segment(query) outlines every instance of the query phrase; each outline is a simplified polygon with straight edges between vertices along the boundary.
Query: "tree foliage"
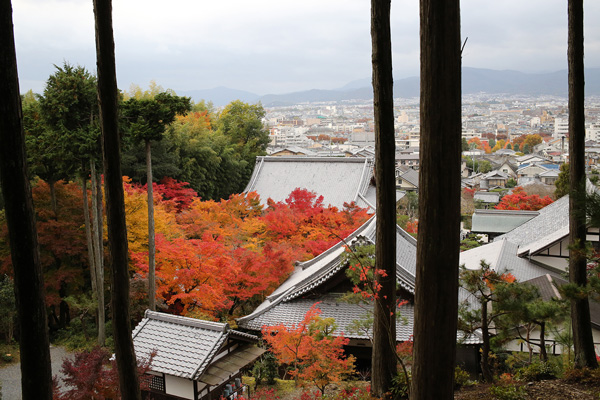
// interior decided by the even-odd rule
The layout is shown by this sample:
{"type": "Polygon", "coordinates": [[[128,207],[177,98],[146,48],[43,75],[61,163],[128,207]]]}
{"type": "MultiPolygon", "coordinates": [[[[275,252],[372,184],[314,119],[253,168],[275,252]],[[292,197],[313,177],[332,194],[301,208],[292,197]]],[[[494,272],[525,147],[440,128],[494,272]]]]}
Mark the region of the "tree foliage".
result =
{"type": "MultiPolygon", "coordinates": [[[[58,178],[68,178],[81,166],[82,162],[91,159],[98,160],[100,147],[99,139],[100,135],[98,120],[97,79],[82,66],[73,66],[66,62],[61,67],[55,66],[56,72],[48,78],[43,95],[39,99],[39,108],[45,127],[40,127],[37,119],[32,115],[31,135],[28,150],[32,151],[30,158],[37,167],[32,171],[37,174],[49,171],[56,167],[49,166],[48,161],[60,167],[61,174],[58,178]],[[38,159],[47,162],[38,163],[38,159]]],[[[30,112],[35,112],[36,108],[35,103],[30,103],[30,112]]],[[[50,176],[39,175],[45,179],[49,180],[50,176]]]]}
{"type": "Polygon", "coordinates": [[[569,194],[570,188],[569,163],[564,163],[560,165],[560,170],[558,178],[555,182],[555,196],[557,199],[569,194]]]}
{"type": "Polygon", "coordinates": [[[490,329],[495,321],[505,313],[494,305],[501,301],[500,294],[504,295],[508,292],[507,286],[515,283],[515,277],[508,272],[500,273],[494,270],[489,264],[482,260],[479,269],[472,270],[461,267],[459,278],[460,286],[470,293],[473,297],[462,302],[459,308],[459,329],[465,332],[473,332],[480,328],[482,337],[481,364],[484,379],[490,383],[493,379],[490,363],[490,342],[491,336],[490,329]]]}
{"type": "MultiPolygon", "coordinates": [[[[120,394],[116,362],[111,359],[111,354],[107,349],[96,347],[89,351],[76,352],[72,358],[66,358],[63,362],[61,368],[62,377],[60,378],[66,387],[66,390],[59,390],[59,377],[54,376],[54,400],[83,400],[94,399],[99,400],[120,399],[120,394]]],[[[138,360],[138,373],[140,377],[148,371],[153,358],[152,354],[149,360],[138,360]]],[[[141,389],[148,390],[149,381],[141,379],[141,389]]]]}
{"type": "Polygon", "coordinates": [[[536,194],[528,196],[523,187],[520,186],[513,189],[511,194],[503,196],[499,204],[495,206],[496,209],[503,210],[529,210],[536,211],[552,203],[554,201],[548,196],[541,197],[536,194]]]}
{"type": "MultiPolygon", "coordinates": [[[[242,192],[252,173],[256,156],[266,154],[266,145],[269,140],[268,133],[261,122],[265,112],[260,104],[253,105],[237,101],[230,103],[221,113],[216,114],[210,105],[199,103],[192,107],[192,111],[184,115],[176,115],[174,120],[164,132],[160,142],[153,143],[153,173],[159,180],[166,176],[189,183],[201,198],[214,200],[227,199],[231,194],[242,192]]],[[[145,150],[143,144],[130,140],[124,154],[124,174],[132,178],[133,182],[145,183],[145,150]]],[[[132,103],[140,100],[130,99],[132,103]]]]}
{"type": "MultiPolygon", "coordinates": [[[[234,195],[220,202],[195,200],[172,218],[173,214],[163,213],[164,201],[155,196],[157,216],[157,294],[171,311],[180,314],[197,313],[208,316],[227,314],[234,315],[251,307],[259,302],[282,282],[292,270],[294,261],[303,261],[320,254],[359,227],[368,217],[365,210],[350,205],[343,210],[324,206],[322,198],[311,192],[297,189],[283,202],[268,201],[268,207],[264,210],[256,193],[234,195]]],[[[143,279],[147,274],[147,260],[144,247],[131,243],[135,272],[143,279]]],[[[143,198],[141,186],[134,190],[130,187],[127,191],[126,207],[143,218],[133,200],[137,197],[143,198]]],[[[135,235],[137,223],[132,220],[130,231],[135,235]]],[[[144,231],[139,231],[143,241],[144,231]]]]}
{"type": "Polygon", "coordinates": [[[323,395],[327,386],[334,382],[339,382],[343,377],[353,373],[355,357],[351,356],[345,356],[343,348],[350,341],[342,335],[333,335],[336,329],[333,318],[321,318],[317,303],[308,311],[300,323],[289,328],[283,325],[272,326],[263,328],[263,338],[280,363],[286,365],[290,374],[299,382],[310,382],[319,389],[323,395]]]}

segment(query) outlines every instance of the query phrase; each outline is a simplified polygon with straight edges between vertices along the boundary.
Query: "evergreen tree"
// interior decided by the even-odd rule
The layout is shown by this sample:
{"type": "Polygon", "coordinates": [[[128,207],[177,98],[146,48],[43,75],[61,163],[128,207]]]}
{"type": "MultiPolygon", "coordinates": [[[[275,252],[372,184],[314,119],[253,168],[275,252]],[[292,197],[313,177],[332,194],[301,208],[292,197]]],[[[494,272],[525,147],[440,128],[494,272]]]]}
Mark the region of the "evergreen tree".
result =
{"type": "Polygon", "coordinates": [[[148,212],[148,243],[149,265],[149,309],[155,310],[156,295],[155,290],[155,255],[156,251],[155,244],[154,221],[153,179],[151,145],[151,141],[160,141],[163,137],[166,127],[174,121],[176,115],[183,115],[191,109],[191,98],[177,96],[168,92],[157,93],[153,98],[131,98],[124,103],[123,110],[128,126],[129,132],[134,143],[144,142],[146,157],[146,177],[148,198],[147,202],[148,212]]]}

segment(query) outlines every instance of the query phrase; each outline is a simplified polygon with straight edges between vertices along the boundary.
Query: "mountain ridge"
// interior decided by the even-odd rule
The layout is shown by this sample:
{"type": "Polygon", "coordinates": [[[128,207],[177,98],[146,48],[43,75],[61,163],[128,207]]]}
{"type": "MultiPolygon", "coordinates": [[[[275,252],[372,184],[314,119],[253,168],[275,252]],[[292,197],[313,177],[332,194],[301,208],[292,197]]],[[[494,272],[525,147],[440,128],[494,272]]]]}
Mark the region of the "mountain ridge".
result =
{"type": "MultiPolygon", "coordinates": [[[[540,95],[551,95],[561,97],[568,97],[568,74],[567,70],[544,73],[527,73],[514,70],[498,70],[467,67],[462,67],[462,94],[487,93],[492,94],[525,95],[535,96],[540,95]]],[[[372,89],[370,85],[370,79],[366,78],[352,81],[337,89],[330,90],[314,89],[281,94],[273,94],[259,95],[251,92],[222,87],[203,90],[190,90],[178,92],[178,94],[192,97],[196,101],[203,100],[212,101],[215,106],[221,106],[238,99],[247,102],[254,103],[260,101],[265,107],[282,106],[289,106],[309,102],[337,102],[353,100],[367,100],[372,99],[372,89]]],[[[418,98],[420,90],[420,81],[418,76],[394,79],[394,98],[418,98]]],[[[586,96],[600,96],[600,68],[586,68],[585,74],[586,84],[586,96]]]]}

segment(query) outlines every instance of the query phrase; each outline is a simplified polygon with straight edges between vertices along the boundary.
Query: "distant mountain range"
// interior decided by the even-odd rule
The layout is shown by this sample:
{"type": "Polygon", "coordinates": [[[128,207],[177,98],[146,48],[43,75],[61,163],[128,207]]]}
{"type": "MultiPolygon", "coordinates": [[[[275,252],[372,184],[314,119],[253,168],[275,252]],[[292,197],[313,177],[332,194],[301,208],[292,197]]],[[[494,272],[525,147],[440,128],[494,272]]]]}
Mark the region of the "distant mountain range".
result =
{"type": "MultiPolygon", "coordinates": [[[[462,84],[463,94],[485,93],[494,94],[523,95],[551,95],[567,97],[568,89],[567,70],[548,73],[526,73],[509,70],[497,70],[463,67],[462,84]]],[[[254,103],[259,101],[265,106],[285,106],[309,102],[356,100],[367,100],[372,99],[373,95],[370,78],[353,81],[338,89],[332,90],[323,90],[315,89],[283,94],[270,94],[262,96],[249,92],[222,87],[204,90],[178,91],[178,94],[192,97],[196,101],[203,100],[212,101],[215,106],[221,106],[237,99],[247,102],[254,103]]],[[[419,96],[419,76],[394,80],[394,97],[409,98],[415,98],[419,96]]],[[[585,74],[587,96],[600,96],[600,68],[587,68],[585,74]]]]}

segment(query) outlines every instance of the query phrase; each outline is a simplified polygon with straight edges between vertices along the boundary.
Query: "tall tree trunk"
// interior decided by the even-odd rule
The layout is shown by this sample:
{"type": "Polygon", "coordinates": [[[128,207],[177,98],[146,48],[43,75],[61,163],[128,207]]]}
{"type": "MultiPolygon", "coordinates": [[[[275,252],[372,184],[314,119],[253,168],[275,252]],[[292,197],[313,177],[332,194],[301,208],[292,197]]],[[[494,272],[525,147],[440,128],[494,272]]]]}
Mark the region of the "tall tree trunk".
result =
{"type": "Polygon", "coordinates": [[[440,400],[453,398],[454,364],[455,366],[458,304],[460,206],[461,122],[461,66],[460,43],[460,13],[459,0],[420,0],[421,69],[420,122],[419,227],[418,231],[413,362],[413,377],[411,399],[435,399],[440,400]]]}
{"type": "Polygon", "coordinates": [[[371,23],[373,84],[374,98],[375,140],[376,215],[376,250],[375,269],[385,271],[385,276],[376,274],[376,279],[381,286],[374,307],[373,345],[372,356],[372,391],[375,396],[381,397],[390,392],[393,378],[397,372],[395,348],[396,344],[396,222],[395,161],[395,146],[392,63],[390,24],[390,0],[371,0],[371,23]]]}
{"type": "Polygon", "coordinates": [[[115,349],[121,395],[124,400],[141,400],[141,394],[137,372],[137,365],[131,333],[129,302],[129,283],[127,230],[125,216],[123,185],[121,171],[120,140],[118,126],[118,95],[114,49],[111,0],[94,0],[94,6],[98,79],[98,88],[100,111],[100,122],[102,134],[107,212],[112,294],[111,300],[115,349]]]}
{"type": "Polygon", "coordinates": [[[481,303],[482,310],[481,315],[482,344],[481,353],[481,365],[484,381],[489,382],[493,382],[493,376],[490,367],[489,357],[490,349],[490,339],[488,313],[488,309],[489,305],[487,300],[481,303]]]}
{"type": "MultiPolygon", "coordinates": [[[[587,285],[586,253],[585,249],[586,235],[585,213],[577,212],[585,209],[585,148],[584,73],[583,0],[568,0],[568,29],[569,97],[569,147],[570,157],[569,168],[571,187],[571,194],[569,202],[570,249],[569,268],[569,277],[571,282],[583,287],[587,285]]],[[[595,355],[590,316],[589,302],[587,297],[571,299],[571,314],[576,367],[580,368],[585,366],[594,368],[598,366],[595,355]]]]}
{"type": "Polygon", "coordinates": [[[541,361],[546,362],[548,361],[548,357],[546,349],[545,334],[545,321],[541,321],[540,324],[540,357],[541,361]]]}
{"type": "Polygon", "coordinates": [[[97,299],[97,282],[96,278],[95,255],[95,250],[93,241],[89,205],[87,189],[87,178],[83,172],[81,176],[81,181],[83,204],[84,219],[86,238],[88,253],[88,259],[90,270],[90,278],[92,289],[93,298],[97,299]]]}
{"type": "Polygon", "coordinates": [[[155,237],[154,216],[153,193],[153,183],[151,153],[151,141],[147,139],[145,144],[146,148],[147,190],[148,223],[148,259],[149,267],[148,280],[149,284],[148,288],[149,296],[149,306],[150,310],[155,311],[156,307],[155,270],[155,237]]]}
{"type": "MultiPolygon", "coordinates": [[[[92,289],[92,297],[97,303],[97,309],[95,314],[98,331],[98,338],[100,338],[100,327],[99,314],[100,304],[98,300],[97,280],[95,242],[92,233],[90,213],[87,189],[87,179],[84,172],[81,173],[81,183],[83,195],[83,204],[84,220],[88,252],[88,256],[90,272],[90,278],[92,289]]],[[[98,343],[102,346],[103,344],[98,343]]]]}
{"type": "Polygon", "coordinates": [[[0,182],[4,198],[12,261],[14,270],[15,292],[20,338],[22,400],[52,399],[52,383],[47,319],[45,303],[44,286],[40,261],[34,210],[26,162],[24,134],[22,123],[21,100],[19,90],[13,27],[11,2],[7,0],[0,0],[0,182]]]}
{"type": "Polygon", "coordinates": [[[53,212],[54,218],[56,220],[58,219],[57,208],[57,202],[55,186],[56,182],[54,179],[49,179],[47,182],[48,186],[49,186],[51,202],[51,208],[53,212]]]}
{"type": "Polygon", "coordinates": [[[98,334],[97,341],[100,346],[104,346],[106,337],[105,332],[105,316],[104,293],[104,257],[103,234],[103,215],[101,175],[96,169],[93,159],[90,163],[90,167],[92,179],[92,207],[94,214],[94,230],[93,234],[94,238],[93,242],[94,246],[95,263],[96,267],[95,271],[96,273],[95,277],[97,289],[98,313],[98,334]]]}

